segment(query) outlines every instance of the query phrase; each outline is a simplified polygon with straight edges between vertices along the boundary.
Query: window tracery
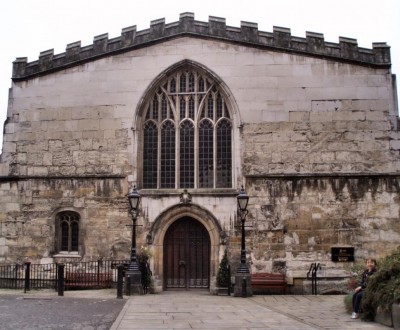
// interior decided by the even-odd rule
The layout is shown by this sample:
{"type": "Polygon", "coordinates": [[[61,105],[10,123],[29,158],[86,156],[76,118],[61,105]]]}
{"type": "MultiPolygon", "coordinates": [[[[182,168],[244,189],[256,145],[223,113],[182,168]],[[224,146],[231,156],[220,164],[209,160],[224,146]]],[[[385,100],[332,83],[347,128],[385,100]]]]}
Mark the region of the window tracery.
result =
{"type": "Polygon", "coordinates": [[[144,115],[143,132],[143,159],[142,168],[143,188],[147,189],[208,188],[232,188],[232,124],[226,100],[222,92],[208,75],[191,68],[187,68],[176,71],[164,80],[149,99],[144,115]]]}
{"type": "Polygon", "coordinates": [[[58,227],[57,225],[58,246],[57,248],[59,252],[79,252],[79,215],[74,212],[62,212],[57,215],[57,219],[58,227]]]}

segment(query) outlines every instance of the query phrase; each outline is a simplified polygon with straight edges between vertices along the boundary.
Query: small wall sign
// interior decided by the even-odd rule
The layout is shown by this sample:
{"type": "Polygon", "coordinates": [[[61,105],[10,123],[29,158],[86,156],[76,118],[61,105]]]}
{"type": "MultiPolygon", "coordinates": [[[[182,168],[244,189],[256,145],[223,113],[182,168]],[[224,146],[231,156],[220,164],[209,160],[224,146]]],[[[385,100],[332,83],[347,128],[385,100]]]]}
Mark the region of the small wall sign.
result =
{"type": "Polygon", "coordinates": [[[354,260],[354,247],[332,247],[331,250],[331,260],[334,262],[353,262],[354,260]]]}

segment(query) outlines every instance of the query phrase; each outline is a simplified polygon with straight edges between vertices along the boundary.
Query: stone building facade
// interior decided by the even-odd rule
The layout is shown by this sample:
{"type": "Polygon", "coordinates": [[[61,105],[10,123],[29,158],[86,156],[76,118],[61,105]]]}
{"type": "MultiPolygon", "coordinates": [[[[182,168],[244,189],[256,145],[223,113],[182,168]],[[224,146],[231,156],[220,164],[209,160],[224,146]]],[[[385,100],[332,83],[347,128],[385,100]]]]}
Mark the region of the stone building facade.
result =
{"type": "Polygon", "coordinates": [[[240,28],[227,26],[224,18],[210,17],[208,22],[195,21],[193,13],[183,13],[178,22],[166,24],[164,19],[152,21],[149,29],[137,31],[135,26],[122,29],[121,36],[111,39],[106,34],[95,37],[92,45],[82,47],[80,42],[68,44],[65,53],[55,55],[53,50],[43,51],[36,62],[18,57],[13,64],[13,73],[0,167],[0,262],[92,260],[129,257],[131,238],[127,193],[134,184],[142,196],[137,232],[138,247],[150,251],[154,291],[176,288],[206,288],[214,291],[217,268],[226,248],[234,271],[239,262],[241,234],[238,228],[236,197],[242,184],[250,197],[246,227],[247,258],[251,272],[285,272],[292,292],[307,292],[309,285],[306,275],[311,263],[318,262],[324,291],[344,286],[351,262],[332,260],[332,247],[354,248],[356,262],[370,256],[380,258],[400,244],[399,198],[400,184],[400,146],[395,75],[391,74],[390,47],[384,43],[374,43],[372,49],[359,48],[355,39],[339,37],[339,43],[326,42],[321,33],[307,32],[305,38],[291,36],[289,28],[274,27],[272,32],[259,31],[256,23],[242,22],[240,28]]]}

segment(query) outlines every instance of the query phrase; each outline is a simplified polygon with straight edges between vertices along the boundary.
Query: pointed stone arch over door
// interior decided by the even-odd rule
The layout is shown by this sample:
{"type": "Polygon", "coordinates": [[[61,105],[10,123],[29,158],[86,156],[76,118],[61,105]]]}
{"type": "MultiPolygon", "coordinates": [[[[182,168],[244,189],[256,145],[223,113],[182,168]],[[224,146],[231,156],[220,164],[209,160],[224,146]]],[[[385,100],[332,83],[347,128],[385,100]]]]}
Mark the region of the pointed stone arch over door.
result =
{"type": "Polygon", "coordinates": [[[170,226],[167,231],[164,240],[164,287],[166,290],[171,289],[208,289],[210,286],[210,257],[211,247],[209,234],[205,227],[198,221],[190,217],[186,216],[179,219],[170,226]]]}

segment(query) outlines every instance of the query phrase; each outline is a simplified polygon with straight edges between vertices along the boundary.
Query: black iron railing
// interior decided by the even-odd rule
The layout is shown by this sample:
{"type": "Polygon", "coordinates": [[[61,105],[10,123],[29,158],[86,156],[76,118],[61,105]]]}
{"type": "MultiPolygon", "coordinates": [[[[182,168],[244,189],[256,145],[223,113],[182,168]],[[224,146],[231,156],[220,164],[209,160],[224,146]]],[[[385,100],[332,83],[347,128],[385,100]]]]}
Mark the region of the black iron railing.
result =
{"type": "Polygon", "coordinates": [[[15,264],[11,265],[0,265],[0,288],[9,289],[23,289],[24,287],[25,273],[25,267],[27,267],[23,264],[15,264]]]}
{"type": "Polygon", "coordinates": [[[321,267],[320,263],[312,263],[310,266],[310,268],[307,274],[307,279],[310,279],[311,277],[312,288],[312,295],[317,295],[317,271],[321,269],[321,267]],[[311,276],[310,275],[311,273],[311,276]]]}
{"type": "MultiPolygon", "coordinates": [[[[96,261],[82,262],[72,262],[63,264],[63,289],[67,290],[78,289],[95,289],[116,287],[118,279],[117,269],[119,265],[123,265],[125,269],[129,263],[129,260],[105,260],[101,259],[96,261]]],[[[46,264],[32,264],[27,262],[23,264],[18,264],[0,265],[0,288],[7,289],[19,289],[27,291],[31,289],[53,289],[57,291],[59,286],[59,271],[58,269],[61,264],[54,263],[46,264]]],[[[144,292],[147,293],[151,280],[151,273],[147,262],[141,263],[142,281],[144,292]]]]}

